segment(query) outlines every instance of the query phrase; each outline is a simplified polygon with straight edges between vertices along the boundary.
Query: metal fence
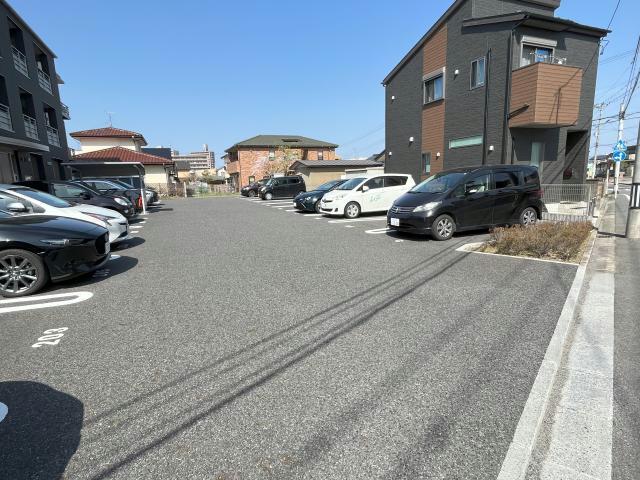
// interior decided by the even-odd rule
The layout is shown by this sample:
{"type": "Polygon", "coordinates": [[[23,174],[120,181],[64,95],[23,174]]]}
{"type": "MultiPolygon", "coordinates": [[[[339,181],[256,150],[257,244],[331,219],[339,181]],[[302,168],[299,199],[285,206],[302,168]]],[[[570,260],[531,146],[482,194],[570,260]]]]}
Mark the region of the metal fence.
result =
{"type": "Polygon", "coordinates": [[[596,184],[542,184],[542,200],[546,206],[547,212],[543,212],[542,217],[543,220],[576,222],[577,221],[590,221],[594,214],[594,210],[596,205],[598,188],[596,184]]]}
{"type": "Polygon", "coordinates": [[[158,192],[160,198],[179,197],[199,197],[220,195],[233,193],[234,191],[231,185],[223,184],[209,184],[202,182],[177,182],[179,183],[158,184],[146,183],[146,186],[150,187],[158,192]]]}

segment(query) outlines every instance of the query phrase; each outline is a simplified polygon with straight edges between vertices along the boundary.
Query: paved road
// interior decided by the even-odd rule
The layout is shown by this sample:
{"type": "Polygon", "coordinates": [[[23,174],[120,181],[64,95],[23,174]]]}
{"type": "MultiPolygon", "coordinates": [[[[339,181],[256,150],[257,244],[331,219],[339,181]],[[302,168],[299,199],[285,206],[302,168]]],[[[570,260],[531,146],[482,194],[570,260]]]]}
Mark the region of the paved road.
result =
{"type": "Polygon", "coordinates": [[[496,478],[575,273],[574,266],[457,252],[454,248],[481,237],[466,234],[446,243],[383,234],[384,221],[371,216],[354,223],[329,223],[326,218],[298,214],[283,204],[266,205],[237,198],[173,200],[151,215],[133,243],[108,264],[109,271],[85,284],[62,285],[56,292],[93,291],[93,298],[72,305],[0,315],[0,400],[9,410],[0,427],[0,478],[56,478],[63,470],[72,479],[132,478],[239,479],[496,478]],[[57,345],[32,346],[47,330],[67,327],[57,345]]]}
{"type": "MultiPolygon", "coordinates": [[[[614,418],[613,441],[613,478],[617,480],[640,479],[640,368],[640,324],[638,320],[640,309],[640,241],[617,237],[616,242],[615,316],[614,380],[614,418]]],[[[619,195],[616,204],[616,234],[624,235],[629,198],[624,195],[619,195]]],[[[628,189],[621,189],[622,193],[629,194],[628,189]]]]}

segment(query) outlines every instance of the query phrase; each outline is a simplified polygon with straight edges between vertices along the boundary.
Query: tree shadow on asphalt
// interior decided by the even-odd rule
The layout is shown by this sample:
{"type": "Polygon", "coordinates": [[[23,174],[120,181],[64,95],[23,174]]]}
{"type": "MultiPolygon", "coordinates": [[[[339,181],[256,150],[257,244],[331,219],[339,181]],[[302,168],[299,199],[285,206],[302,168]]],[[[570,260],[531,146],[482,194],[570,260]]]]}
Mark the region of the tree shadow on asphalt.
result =
{"type": "Polygon", "coordinates": [[[69,461],[76,451],[79,444],[84,412],[83,403],[76,398],[41,383],[26,381],[0,382],[0,401],[8,407],[6,417],[0,423],[0,478],[16,480],[23,479],[58,479],[62,477],[69,461]]]}
{"type": "Polygon", "coordinates": [[[90,444],[106,436],[105,450],[114,443],[109,441],[108,436],[121,434],[121,430],[130,429],[135,435],[137,445],[130,448],[130,453],[122,452],[117,448],[109,453],[120,459],[91,477],[97,479],[105,478],[173,439],[207,417],[272,380],[345,335],[364,325],[381,312],[434,281],[465,259],[469,254],[455,251],[464,241],[451,241],[451,248],[441,250],[427,259],[353,296],[198,369],[109,409],[87,420],[85,439],[90,444]],[[204,382],[209,383],[215,378],[218,390],[201,398],[197,398],[204,382]],[[158,409],[173,407],[169,416],[159,415],[158,409]],[[185,403],[184,397],[194,391],[195,400],[185,403]],[[107,427],[100,421],[112,415],[117,418],[109,420],[107,427]],[[170,424],[166,424],[166,418],[176,419],[170,424]]]}

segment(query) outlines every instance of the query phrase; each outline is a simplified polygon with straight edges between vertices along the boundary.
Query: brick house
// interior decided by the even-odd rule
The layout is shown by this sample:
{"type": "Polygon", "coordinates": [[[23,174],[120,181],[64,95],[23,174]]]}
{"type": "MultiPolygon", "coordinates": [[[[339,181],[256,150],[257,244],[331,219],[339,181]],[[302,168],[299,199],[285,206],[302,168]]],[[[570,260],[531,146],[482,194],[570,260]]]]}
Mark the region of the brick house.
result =
{"type": "Polygon", "coordinates": [[[253,179],[258,180],[271,173],[275,169],[286,170],[289,165],[283,165],[298,160],[336,160],[335,150],[339,145],[301,136],[265,135],[259,135],[237,143],[225,150],[226,154],[222,157],[225,162],[225,167],[230,177],[230,183],[237,189],[241,186],[249,183],[253,179]]]}

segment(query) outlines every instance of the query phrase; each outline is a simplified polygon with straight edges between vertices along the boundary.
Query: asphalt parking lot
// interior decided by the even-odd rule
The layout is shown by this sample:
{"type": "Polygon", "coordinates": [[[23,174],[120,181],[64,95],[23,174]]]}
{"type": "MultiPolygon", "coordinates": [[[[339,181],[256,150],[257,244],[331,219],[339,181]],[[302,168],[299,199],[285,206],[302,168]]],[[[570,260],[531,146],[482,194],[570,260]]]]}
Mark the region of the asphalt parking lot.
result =
{"type": "MultiPolygon", "coordinates": [[[[91,279],[59,285],[41,295],[66,294],[77,303],[29,310],[7,310],[17,305],[0,303],[0,400],[8,410],[0,425],[0,478],[71,478],[75,479],[132,478],[239,479],[496,478],[576,271],[575,266],[460,252],[455,248],[483,238],[483,234],[465,234],[445,243],[387,232],[383,216],[374,215],[348,221],[295,212],[290,201],[266,202],[241,198],[167,200],[134,229],[134,237],[91,279]],[[48,335],[54,345],[31,346],[48,335]]],[[[60,301],[59,297],[29,302],[60,301]]]]}

